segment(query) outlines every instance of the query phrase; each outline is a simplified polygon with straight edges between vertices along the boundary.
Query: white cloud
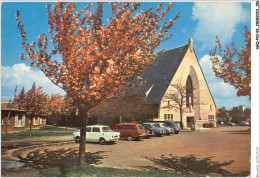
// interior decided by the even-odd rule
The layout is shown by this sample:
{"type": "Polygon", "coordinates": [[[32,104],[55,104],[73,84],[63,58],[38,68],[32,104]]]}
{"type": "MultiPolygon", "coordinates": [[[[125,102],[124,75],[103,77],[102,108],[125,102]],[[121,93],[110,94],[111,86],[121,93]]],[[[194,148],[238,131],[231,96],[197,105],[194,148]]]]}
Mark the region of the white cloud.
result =
{"type": "Polygon", "coordinates": [[[219,108],[223,106],[224,106],[229,109],[236,106],[243,105],[246,107],[250,107],[250,102],[249,97],[243,96],[237,96],[237,91],[234,87],[227,83],[224,83],[223,79],[222,79],[215,77],[215,74],[212,69],[212,64],[210,60],[210,56],[208,55],[204,55],[200,60],[199,62],[203,71],[205,77],[209,87],[214,99],[216,104],[219,108]]]}
{"type": "Polygon", "coordinates": [[[215,45],[214,41],[216,36],[218,36],[223,44],[230,42],[233,34],[235,31],[236,26],[240,23],[246,22],[250,20],[250,12],[243,7],[242,3],[234,2],[200,2],[194,3],[193,10],[193,14],[192,18],[198,21],[195,31],[194,37],[196,41],[202,42],[202,46],[201,49],[205,49],[214,47],[215,45]]]}
{"type": "Polygon", "coordinates": [[[212,64],[210,60],[210,56],[209,55],[205,55],[199,60],[201,61],[199,61],[203,71],[204,75],[207,80],[207,81],[211,81],[215,79],[216,78],[214,73],[212,69],[212,64]]]}
{"type": "Polygon", "coordinates": [[[2,92],[1,96],[4,100],[8,100],[12,98],[9,97],[13,97],[14,93],[14,88],[15,90],[16,85],[18,85],[18,95],[22,88],[23,87],[24,87],[27,92],[32,86],[33,82],[36,82],[37,87],[39,86],[43,86],[44,91],[49,94],[55,93],[59,93],[64,94],[65,92],[55,85],[40,71],[36,71],[28,65],[26,65],[23,63],[18,63],[20,64],[15,64],[12,66],[1,66],[1,86],[2,92]]]}

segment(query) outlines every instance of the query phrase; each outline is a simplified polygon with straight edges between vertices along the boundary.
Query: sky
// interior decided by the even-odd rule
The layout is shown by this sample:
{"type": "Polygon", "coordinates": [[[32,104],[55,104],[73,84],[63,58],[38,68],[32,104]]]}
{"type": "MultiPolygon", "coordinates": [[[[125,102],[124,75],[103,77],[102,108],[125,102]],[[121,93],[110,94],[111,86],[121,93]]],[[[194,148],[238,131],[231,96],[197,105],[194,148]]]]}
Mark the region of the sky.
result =
{"type": "MultiPolygon", "coordinates": [[[[246,107],[251,107],[251,103],[248,96],[236,96],[237,90],[232,86],[226,83],[221,79],[215,77],[210,60],[209,52],[215,48],[215,37],[218,36],[221,41],[223,46],[230,45],[233,41],[239,49],[244,43],[244,36],[243,34],[244,26],[251,28],[251,4],[246,2],[242,3],[238,2],[176,2],[167,17],[171,18],[180,12],[180,16],[169,33],[175,35],[169,40],[161,44],[156,51],[167,50],[188,44],[188,39],[193,37],[194,43],[194,49],[215,102],[218,109],[224,106],[228,109],[241,105],[246,107]]],[[[50,82],[43,73],[35,68],[29,66],[31,64],[21,60],[19,57],[24,51],[21,47],[22,41],[20,37],[20,32],[17,27],[15,16],[18,9],[20,11],[24,28],[27,34],[28,42],[36,41],[38,35],[48,34],[48,27],[46,11],[46,6],[50,2],[3,2],[1,8],[1,101],[8,101],[13,98],[16,85],[18,85],[18,94],[24,86],[27,92],[35,81],[37,86],[43,86],[44,91],[49,94],[56,93],[66,94],[65,92],[50,82]]],[[[156,8],[159,3],[151,2],[143,2],[140,8],[140,10],[152,7],[156,8]]],[[[104,8],[104,19],[110,16],[111,10],[104,8]]],[[[79,10],[89,3],[76,3],[77,10],[79,10]]]]}

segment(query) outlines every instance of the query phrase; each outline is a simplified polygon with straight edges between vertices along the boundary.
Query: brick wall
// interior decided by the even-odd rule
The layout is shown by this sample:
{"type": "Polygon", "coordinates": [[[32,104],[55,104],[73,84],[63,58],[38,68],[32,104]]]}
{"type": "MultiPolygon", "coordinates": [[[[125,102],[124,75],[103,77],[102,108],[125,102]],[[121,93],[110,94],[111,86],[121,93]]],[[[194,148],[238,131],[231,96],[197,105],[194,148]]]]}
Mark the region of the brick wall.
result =
{"type": "MultiPolygon", "coordinates": [[[[6,109],[2,109],[1,112],[1,133],[3,133],[6,131],[6,127],[7,128],[7,132],[13,132],[25,130],[30,129],[30,121],[29,117],[25,114],[25,111],[19,110],[13,110],[15,109],[10,110],[6,109]],[[10,118],[8,122],[7,121],[9,111],[10,113],[10,118]],[[7,123],[7,127],[6,124],[6,122],[7,123]]],[[[39,115],[39,120],[38,124],[32,124],[32,128],[38,128],[43,126],[46,125],[46,117],[40,116],[39,115]],[[42,119],[42,122],[40,122],[40,119],[42,119]]]]}

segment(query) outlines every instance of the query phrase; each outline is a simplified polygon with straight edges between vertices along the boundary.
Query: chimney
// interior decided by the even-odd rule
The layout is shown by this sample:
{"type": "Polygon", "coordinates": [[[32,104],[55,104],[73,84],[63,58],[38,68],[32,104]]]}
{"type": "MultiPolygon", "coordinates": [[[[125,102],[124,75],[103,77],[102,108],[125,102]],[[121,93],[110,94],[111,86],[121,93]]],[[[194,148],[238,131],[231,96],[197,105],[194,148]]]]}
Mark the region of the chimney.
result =
{"type": "Polygon", "coordinates": [[[189,43],[190,51],[191,53],[193,50],[193,39],[191,38],[189,38],[188,43],[189,43]]]}

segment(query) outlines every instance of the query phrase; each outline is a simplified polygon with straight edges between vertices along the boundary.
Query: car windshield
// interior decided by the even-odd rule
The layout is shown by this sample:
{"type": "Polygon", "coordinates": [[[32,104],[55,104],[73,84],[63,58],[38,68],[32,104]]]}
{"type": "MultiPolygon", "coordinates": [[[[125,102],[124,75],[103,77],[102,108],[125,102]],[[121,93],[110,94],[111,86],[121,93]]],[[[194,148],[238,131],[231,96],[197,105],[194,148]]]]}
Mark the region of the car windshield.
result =
{"type": "Polygon", "coordinates": [[[144,129],[143,126],[139,125],[138,128],[140,129],[144,129]]]}
{"type": "Polygon", "coordinates": [[[147,124],[142,125],[147,128],[151,128],[151,125],[147,124]]]}
{"type": "Polygon", "coordinates": [[[153,124],[155,128],[156,127],[160,127],[160,125],[158,124],[153,124]]]}
{"type": "Polygon", "coordinates": [[[167,127],[166,124],[163,123],[162,125],[163,127],[167,127]]]}
{"type": "Polygon", "coordinates": [[[113,131],[109,128],[111,127],[104,127],[102,128],[103,132],[108,132],[113,131]]]}

